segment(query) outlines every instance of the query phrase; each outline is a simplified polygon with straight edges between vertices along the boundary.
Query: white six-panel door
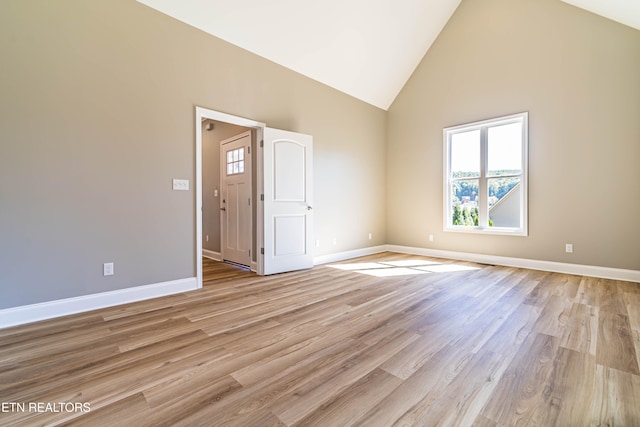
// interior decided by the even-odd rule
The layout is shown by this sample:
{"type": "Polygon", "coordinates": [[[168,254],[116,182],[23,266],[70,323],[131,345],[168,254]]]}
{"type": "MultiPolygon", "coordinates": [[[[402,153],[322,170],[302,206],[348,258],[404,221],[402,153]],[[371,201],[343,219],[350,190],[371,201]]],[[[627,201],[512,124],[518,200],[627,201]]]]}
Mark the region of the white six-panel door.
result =
{"type": "Polygon", "coordinates": [[[264,248],[263,269],[264,275],[309,268],[313,267],[313,136],[280,130],[265,128],[263,153],[264,159],[264,203],[263,207],[264,217],[264,248]]]}

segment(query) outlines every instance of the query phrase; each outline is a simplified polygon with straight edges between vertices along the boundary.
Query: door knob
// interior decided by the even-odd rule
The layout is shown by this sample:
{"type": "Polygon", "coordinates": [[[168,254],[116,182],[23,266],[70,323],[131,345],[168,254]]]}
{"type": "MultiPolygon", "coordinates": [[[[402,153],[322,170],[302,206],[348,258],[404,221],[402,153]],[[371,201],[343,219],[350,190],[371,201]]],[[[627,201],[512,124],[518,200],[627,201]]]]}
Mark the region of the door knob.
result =
{"type": "Polygon", "coordinates": [[[226,211],[226,207],[221,207],[220,210],[222,211],[226,211]]]}
{"type": "Polygon", "coordinates": [[[307,206],[307,210],[310,211],[313,209],[311,206],[307,206]]]}

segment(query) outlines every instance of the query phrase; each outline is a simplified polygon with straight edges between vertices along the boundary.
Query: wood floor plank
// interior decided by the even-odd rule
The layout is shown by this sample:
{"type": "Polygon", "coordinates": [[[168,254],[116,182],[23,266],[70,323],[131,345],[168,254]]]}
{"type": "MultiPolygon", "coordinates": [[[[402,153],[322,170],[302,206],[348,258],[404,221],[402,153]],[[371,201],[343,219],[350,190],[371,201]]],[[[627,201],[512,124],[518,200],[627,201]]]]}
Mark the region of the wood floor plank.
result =
{"type": "Polygon", "coordinates": [[[347,426],[351,425],[366,412],[376,405],[401,384],[402,380],[380,369],[376,368],[342,392],[321,405],[308,415],[292,425],[301,427],[312,426],[324,427],[329,426],[347,426]]]}
{"type": "Polygon", "coordinates": [[[545,280],[551,287],[551,294],[557,296],[562,296],[566,298],[573,299],[575,298],[582,282],[582,278],[581,276],[558,273],[550,273],[545,280]]]}
{"type": "MultiPolygon", "coordinates": [[[[84,399],[92,403],[92,407],[99,408],[107,406],[121,399],[144,391],[148,389],[176,378],[187,377],[198,375],[205,371],[210,369],[224,359],[231,356],[224,349],[216,348],[202,348],[198,350],[194,349],[194,353],[185,357],[182,354],[173,358],[165,358],[158,356],[152,359],[148,359],[134,365],[127,366],[123,369],[118,370],[112,375],[105,375],[94,377],[81,377],[76,382],[63,386],[62,391],[75,392],[84,399]]],[[[50,401],[59,390],[52,390],[44,394],[43,399],[50,401]]]]}
{"type": "Polygon", "coordinates": [[[136,393],[112,404],[99,409],[92,410],[85,415],[69,417],[69,421],[63,421],[58,425],[67,427],[93,425],[97,426],[104,425],[120,426],[139,424],[139,419],[138,414],[149,411],[149,406],[141,393],[136,393]]]}
{"type": "Polygon", "coordinates": [[[636,375],[640,375],[640,368],[638,362],[638,358],[636,354],[632,331],[628,316],[601,311],[599,315],[598,341],[596,352],[597,363],[605,366],[636,375]]]}
{"type": "MultiPolygon", "coordinates": [[[[0,397],[4,393],[10,393],[14,398],[28,399],[39,394],[38,384],[47,384],[47,390],[71,388],[83,377],[92,377],[90,378],[117,376],[121,371],[148,360],[158,360],[165,361],[174,360],[177,354],[186,356],[194,353],[198,349],[191,346],[208,345],[203,332],[197,330],[174,338],[168,342],[159,342],[124,353],[120,352],[112,352],[109,347],[106,353],[98,355],[90,349],[83,353],[85,358],[63,358],[54,369],[41,369],[39,365],[33,365],[29,362],[25,363],[20,371],[3,377],[4,381],[0,381],[0,397]]],[[[46,360],[44,353],[42,359],[46,360]]],[[[59,353],[54,356],[60,357],[59,353]]]]}
{"type": "Polygon", "coordinates": [[[544,397],[545,405],[552,411],[558,411],[556,425],[589,425],[591,421],[589,415],[590,403],[594,398],[596,364],[594,355],[589,353],[570,350],[560,347],[554,361],[554,368],[549,380],[548,393],[544,397]]]}
{"type": "Polygon", "coordinates": [[[503,371],[502,368],[504,357],[496,353],[483,351],[473,355],[469,361],[444,390],[432,398],[424,399],[414,406],[395,422],[395,425],[403,425],[410,426],[414,425],[451,426],[470,425],[475,420],[490,397],[503,371]]]}
{"type": "Polygon", "coordinates": [[[562,335],[560,345],[563,347],[583,353],[588,353],[595,356],[596,354],[599,318],[599,308],[582,304],[573,303],[569,314],[566,321],[566,326],[559,331],[562,335]]]}
{"type": "Polygon", "coordinates": [[[0,352],[7,348],[10,353],[14,353],[20,348],[20,344],[27,346],[34,343],[36,340],[40,343],[45,343],[43,339],[50,338],[55,335],[63,333],[72,334],[83,329],[99,330],[105,328],[104,324],[104,320],[101,315],[94,312],[89,312],[75,315],[52,319],[45,321],[7,328],[0,331],[0,335],[2,339],[0,342],[0,352]]]}
{"type": "Polygon", "coordinates": [[[581,280],[579,290],[576,297],[576,302],[584,304],[598,307],[600,311],[605,311],[615,314],[628,315],[622,293],[619,291],[619,287],[616,281],[589,277],[586,277],[581,280]]]}
{"type": "Polygon", "coordinates": [[[447,345],[449,341],[442,336],[446,334],[436,336],[430,335],[426,337],[421,337],[412,343],[382,364],[381,368],[387,372],[401,379],[406,379],[413,375],[417,370],[431,359],[436,353],[447,345]]]}
{"type": "Polygon", "coordinates": [[[472,427],[497,427],[497,423],[492,420],[490,420],[485,417],[481,415],[479,415],[474,421],[472,425],[472,427]]]}
{"type": "Polygon", "coordinates": [[[553,280],[553,276],[551,273],[547,273],[542,279],[543,280],[538,281],[536,286],[527,296],[524,301],[525,304],[541,306],[544,306],[555,291],[555,286],[557,286],[553,284],[557,282],[553,280]]]}
{"type": "Polygon", "coordinates": [[[142,328],[156,324],[161,323],[170,319],[184,318],[184,307],[171,307],[164,307],[160,309],[153,309],[139,313],[127,315],[128,316],[115,317],[107,316],[110,318],[105,320],[105,324],[109,329],[111,331],[116,332],[142,328]]]}
{"type": "Polygon", "coordinates": [[[108,337],[110,333],[109,329],[102,322],[91,327],[85,328],[76,327],[71,329],[58,331],[47,334],[41,337],[3,346],[0,346],[0,360],[6,361],[19,360],[24,360],[38,355],[40,347],[44,346],[51,352],[63,353],[75,348],[83,347],[87,341],[101,341],[101,338],[108,337]]]}
{"type": "Polygon", "coordinates": [[[197,377],[191,377],[192,381],[186,381],[180,380],[180,384],[159,384],[143,393],[151,409],[149,414],[141,424],[147,426],[172,425],[183,423],[190,419],[194,421],[204,416],[222,400],[242,390],[242,386],[230,376],[218,377],[204,374],[197,377]],[[184,396],[189,396],[189,399],[184,399],[184,396]]]}
{"type": "Polygon", "coordinates": [[[591,401],[591,410],[589,414],[589,425],[618,426],[633,426],[640,425],[640,383],[640,377],[597,364],[596,368],[594,397],[591,401]]]}
{"type": "Polygon", "coordinates": [[[205,417],[210,425],[252,425],[249,421],[259,414],[269,411],[272,405],[295,388],[315,379],[317,375],[332,369],[332,366],[342,363],[365,348],[365,345],[355,343],[351,340],[342,340],[308,357],[303,363],[295,364],[255,385],[249,386],[209,407],[201,409],[198,413],[184,420],[205,417]]]}
{"type": "Polygon", "coordinates": [[[378,343],[355,355],[331,370],[327,375],[319,375],[312,381],[293,390],[271,408],[274,414],[288,425],[292,425],[308,415],[333,396],[339,394],[372,371],[387,359],[417,338],[413,333],[408,332],[383,339],[378,343]]]}
{"type": "MultiPolygon", "coordinates": [[[[184,418],[171,425],[178,427],[207,426],[226,427],[249,426],[272,427],[287,427],[287,425],[270,412],[265,410],[255,411],[241,417],[242,421],[238,422],[232,419],[217,419],[214,425],[211,420],[217,415],[213,405],[204,407],[199,411],[184,418]]],[[[152,424],[144,424],[144,426],[151,427],[157,426],[152,424]]]]}
{"type": "Polygon", "coordinates": [[[559,347],[557,338],[552,336],[538,333],[532,333],[523,345],[509,367],[500,380],[495,390],[494,395],[484,408],[482,415],[502,425],[555,425],[558,414],[557,408],[550,408],[544,401],[549,378],[554,368],[553,362],[559,347]]]}
{"type": "Polygon", "coordinates": [[[493,327],[484,329],[485,335],[480,338],[478,342],[474,342],[473,353],[477,352],[484,348],[489,351],[501,353],[509,362],[520,349],[532,331],[539,318],[542,308],[526,304],[522,304],[519,309],[515,310],[496,328],[493,327]]]}
{"type": "Polygon", "coordinates": [[[470,360],[472,356],[464,351],[460,351],[454,347],[448,346],[439,351],[425,364],[399,386],[385,399],[357,420],[354,425],[363,426],[386,426],[391,425],[402,417],[411,412],[413,408],[427,406],[447,387],[470,360]]]}
{"type": "Polygon", "coordinates": [[[627,310],[629,314],[629,319],[633,341],[634,341],[636,356],[639,359],[638,362],[640,366],[640,291],[637,293],[631,293],[625,292],[625,299],[627,303],[627,310]]]}
{"type": "Polygon", "coordinates": [[[573,306],[573,301],[565,297],[552,295],[548,299],[546,304],[535,327],[535,331],[540,333],[557,337],[561,337],[568,324],[570,316],[570,312],[573,306]]]}
{"type": "Polygon", "coordinates": [[[360,426],[422,425],[502,427],[514,425],[558,426],[640,425],[640,283],[634,283],[385,252],[301,271],[263,277],[228,264],[205,260],[203,289],[0,330],[0,404],[0,425],[275,426],[360,426]],[[90,404],[91,412],[29,412],[6,403],[62,402],[90,404]],[[383,267],[383,278],[370,274],[383,267]]]}
{"type": "Polygon", "coordinates": [[[282,371],[287,367],[297,363],[326,346],[326,342],[320,337],[315,336],[286,348],[279,352],[236,370],[231,374],[235,379],[245,386],[256,384],[270,377],[275,373],[282,371]]]}

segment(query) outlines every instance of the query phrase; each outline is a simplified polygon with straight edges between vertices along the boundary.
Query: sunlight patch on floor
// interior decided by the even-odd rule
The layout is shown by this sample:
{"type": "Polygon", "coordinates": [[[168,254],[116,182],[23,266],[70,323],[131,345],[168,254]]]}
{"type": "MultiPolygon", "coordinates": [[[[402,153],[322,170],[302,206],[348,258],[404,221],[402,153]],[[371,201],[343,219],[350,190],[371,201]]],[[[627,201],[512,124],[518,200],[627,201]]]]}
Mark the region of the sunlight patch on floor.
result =
{"type": "Polygon", "coordinates": [[[379,277],[385,277],[426,274],[431,273],[456,272],[473,270],[477,270],[480,268],[466,265],[451,263],[445,263],[434,261],[416,259],[416,260],[381,261],[377,262],[336,264],[328,265],[328,267],[379,277]]]}
{"type": "Polygon", "coordinates": [[[371,262],[372,263],[357,263],[343,264],[329,265],[330,267],[345,270],[360,270],[368,269],[387,268],[390,266],[379,263],[375,263],[371,262]]]}
{"type": "Polygon", "coordinates": [[[425,260],[399,260],[395,261],[382,261],[381,264],[385,265],[389,265],[399,267],[412,267],[430,265],[437,265],[441,264],[441,262],[425,260]]]}
{"type": "Polygon", "coordinates": [[[354,270],[354,272],[379,277],[402,276],[407,275],[426,274],[430,272],[415,269],[398,267],[391,267],[389,268],[381,268],[366,270],[354,270]]]}
{"type": "Polygon", "coordinates": [[[478,270],[478,268],[470,266],[454,264],[440,264],[438,265],[434,265],[426,267],[415,267],[416,269],[429,271],[432,272],[456,272],[461,271],[478,270]]]}

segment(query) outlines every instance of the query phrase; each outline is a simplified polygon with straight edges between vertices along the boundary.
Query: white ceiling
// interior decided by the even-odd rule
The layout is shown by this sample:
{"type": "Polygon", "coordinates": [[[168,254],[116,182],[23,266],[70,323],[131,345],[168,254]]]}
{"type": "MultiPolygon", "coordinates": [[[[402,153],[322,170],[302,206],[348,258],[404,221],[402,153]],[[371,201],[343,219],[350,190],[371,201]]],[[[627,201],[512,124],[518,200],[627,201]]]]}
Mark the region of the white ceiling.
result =
{"type": "Polygon", "coordinates": [[[634,28],[640,30],[640,0],[561,0],[567,3],[613,20],[634,28]]]}
{"type": "MultiPolygon", "coordinates": [[[[337,0],[311,1],[307,0],[137,0],[150,7],[272,61],[373,105],[386,110],[391,104],[459,4],[461,0],[337,0]]],[[[640,0],[562,0],[569,3],[633,27],[640,30],[640,0]]]]}

